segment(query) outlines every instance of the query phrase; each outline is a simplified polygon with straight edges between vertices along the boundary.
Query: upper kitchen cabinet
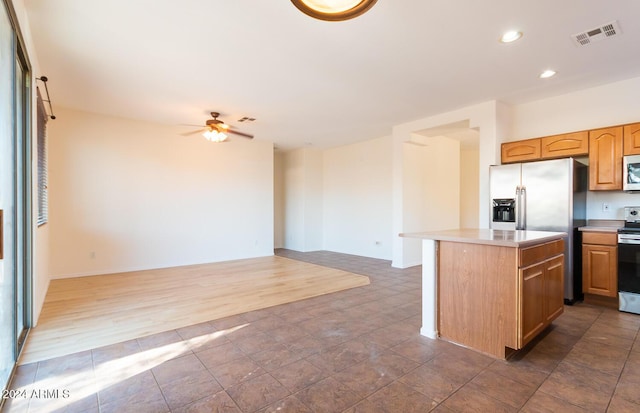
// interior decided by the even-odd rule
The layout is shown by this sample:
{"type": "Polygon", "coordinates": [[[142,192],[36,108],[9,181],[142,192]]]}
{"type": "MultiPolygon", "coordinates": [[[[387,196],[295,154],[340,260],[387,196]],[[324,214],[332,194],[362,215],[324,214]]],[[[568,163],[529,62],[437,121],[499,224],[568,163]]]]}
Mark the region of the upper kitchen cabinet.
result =
{"type": "Polygon", "coordinates": [[[624,125],[624,155],[633,155],[640,154],[640,123],[624,125]]]}
{"type": "Polygon", "coordinates": [[[589,190],[622,190],[622,159],[623,137],[623,126],[593,130],[589,131],[589,190]]]}
{"type": "Polygon", "coordinates": [[[511,142],[503,143],[501,147],[501,161],[503,164],[510,163],[532,161],[538,160],[587,155],[589,151],[589,135],[588,131],[577,132],[511,142]]]}
{"type": "Polygon", "coordinates": [[[503,143],[501,144],[501,160],[503,164],[535,160],[541,159],[541,139],[539,138],[532,139],[503,143]]]}
{"type": "Polygon", "coordinates": [[[541,158],[544,159],[568,157],[586,155],[589,153],[589,135],[588,131],[577,132],[550,136],[541,138],[541,158]]]}

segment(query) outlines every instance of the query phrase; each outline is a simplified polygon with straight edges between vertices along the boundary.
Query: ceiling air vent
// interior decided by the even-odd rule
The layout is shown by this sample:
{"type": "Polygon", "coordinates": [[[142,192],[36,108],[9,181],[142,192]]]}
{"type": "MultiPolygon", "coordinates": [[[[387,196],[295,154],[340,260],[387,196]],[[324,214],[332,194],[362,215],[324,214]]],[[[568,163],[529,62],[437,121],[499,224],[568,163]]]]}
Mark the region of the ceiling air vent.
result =
{"type": "Polygon", "coordinates": [[[613,21],[596,28],[580,33],[572,35],[572,38],[577,46],[583,46],[602,40],[612,37],[616,36],[622,33],[617,21],[613,21]]]}

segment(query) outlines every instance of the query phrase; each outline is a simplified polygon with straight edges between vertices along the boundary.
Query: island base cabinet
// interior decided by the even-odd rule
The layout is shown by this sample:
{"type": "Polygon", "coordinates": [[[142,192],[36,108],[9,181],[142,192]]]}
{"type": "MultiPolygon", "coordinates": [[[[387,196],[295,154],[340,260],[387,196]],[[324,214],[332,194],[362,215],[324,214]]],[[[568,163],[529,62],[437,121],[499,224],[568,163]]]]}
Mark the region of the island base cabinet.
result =
{"type": "Polygon", "coordinates": [[[521,270],[521,283],[522,287],[521,298],[522,305],[520,342],[519,349],[527,344],[564,311],[564,256],[560,255],[543,262],[521,270]]]}
{"type": "Polygon", "coordinates": [[[440,241],[438,248],[438,284],[437,289],[438,311],[438,330],[441,338],[457,343],[500,359],[505,359],[516,350],[520,349],[535,337],[564,311],[564,243],[561,239],[524,248],[519,248],[478,244],[440,241]]]}
{"type": "Polygon", "coordinates": [[[564,241],[558,240],[532,247],[524,248],[520,251],[520,304],[518,344],[517,350],[522,348],[564,312],[564,241]]]}
{"type": "Polygon", "coordinates": [[[564,312],[564,255],[547,261],[546,266],[545,289],[545,310],[546,322],[550,323],[564,312]]]}
{"type": "Polygon", "coordinates": [[[517,348],[517,313],[516,309],[517,283],[517,248],[441,241],[438,247],[438,331],[441,338],[473,349],[497,358],[505,359],[505,347],[517,348]]]}
{"type": "Polygon", "coordinates": [[[545,284],[544,280],[545,270],[545,262],[523,270],[521,275],[522,283],[522,304],[521,327],[522,327],[520,347],[527,343],[543,330],[546,325],[544,302],[541,298],[544,296],[545,284]]]}

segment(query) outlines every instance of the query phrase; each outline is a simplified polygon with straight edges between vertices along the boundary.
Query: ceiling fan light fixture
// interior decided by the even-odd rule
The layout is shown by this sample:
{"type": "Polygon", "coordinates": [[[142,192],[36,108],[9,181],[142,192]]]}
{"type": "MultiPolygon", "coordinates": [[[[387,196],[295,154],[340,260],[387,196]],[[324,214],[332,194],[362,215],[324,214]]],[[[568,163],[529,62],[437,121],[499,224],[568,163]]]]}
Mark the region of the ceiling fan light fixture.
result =
{"type": "Polygon", "coordinates": [[[213,128],[211,128],[203,133],[203,136],[209,141],[219,143],[217,142],[222,142],[226,140],[228,136],[224,133],[217,130],[213,128]]]}
{"type": "Polygon", "coordinates": [[[351,19],[361,15],[367,11],[375,4],[377,0],[290,0],[302,12],[316,19],[328,21],[341,21],[351,19]]]}

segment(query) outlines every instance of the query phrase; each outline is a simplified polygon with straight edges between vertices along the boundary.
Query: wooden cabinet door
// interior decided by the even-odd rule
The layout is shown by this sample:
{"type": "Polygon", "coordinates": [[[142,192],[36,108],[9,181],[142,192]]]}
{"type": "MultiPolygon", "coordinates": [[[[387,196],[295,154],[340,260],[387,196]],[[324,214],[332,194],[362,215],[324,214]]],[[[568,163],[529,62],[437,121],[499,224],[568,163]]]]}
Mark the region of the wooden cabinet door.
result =
{"type": "Polygon", "coordinates": [[[541,138],[541,155],[542,159],[567,157],[585,155],[589,154],[589,138],[588,131],[582,131],[580,132],[570,133],[545,137],[541,138]]]}
{"type": "Polygon", "coordinates": [[[631,155],[640,154],[640,123],[634,123],[636,124],[624,125],[624,136],[623,140],[624,144],[624,149],[623,151],[624,155],[631,155]]]}
{"type": "Polygon", "coordinates": [[[521,270],[521,305],[521,332],[520,336],[522,340],[520,344],[521,347],[525,345],[532,339],[546,326],[545,321],[546,321],[543,296],[545,292],[544,287],[544,276],[546,263],[545,262],[521,270]]]}
{"type": "Polygon", "coordinates": [[[545,262],[546,266],[545,270],[544,287],[545,292],[544,296],[545,304],[545,314],[546,322],[549,323],[563,313],[564,309],[564,256],[560,256],[545,262]]]}
{"type": "Polygon", "coordinates": [[[623,126],[618,127],[608,128],[589,131],[589,190],[622,190],[622,156],[623,134],[623,126]]]}
{"type": "Polygon", "coordinates": [[[617,297],[617,246],[612,246],[583,244],[583,292],[586,293],[612,297],[617,297]]]}
{"type": "Polygon", "coordinates": [[[541,156],[541,141],[539,137],[534,139],[531,139],[519,141],[503,143],[501,146],[501,162],[504,164],[524,161],[539,160],[541,156]]]}

